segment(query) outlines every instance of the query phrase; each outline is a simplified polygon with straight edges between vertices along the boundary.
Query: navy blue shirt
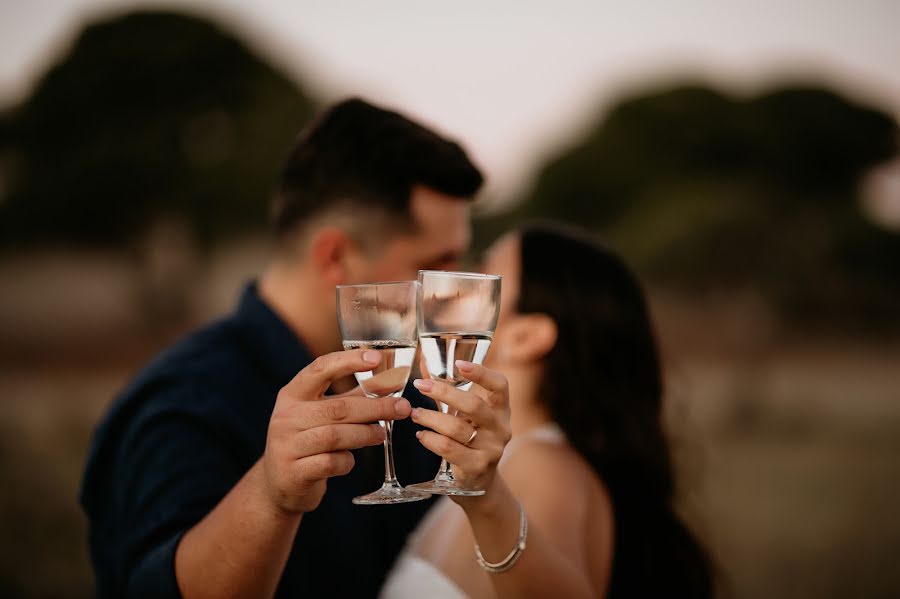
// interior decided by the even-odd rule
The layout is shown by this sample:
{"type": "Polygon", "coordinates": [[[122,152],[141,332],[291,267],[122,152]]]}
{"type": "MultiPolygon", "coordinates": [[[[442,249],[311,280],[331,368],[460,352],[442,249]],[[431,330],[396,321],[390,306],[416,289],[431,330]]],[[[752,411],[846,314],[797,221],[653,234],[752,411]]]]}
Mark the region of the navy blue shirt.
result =
{"type": "MultiPolygon", "coordinates": [[[[259,297],[253,284],[247,287],[234,314],[192,334],[155,359],[117,399],[95,432],[82,484],[81,503],[89,519],[89,541],[99,597],[180,597],[174,573],[174,553],[181,536],[213,509],[264,452],[268,423],[279,389],[313,359],[289,328],[259,297]]],[[[374,597],[407,536],[430,505],[431,500],[392,506],[354,506],[350,498],[377,489],[383,480],[382,448],[374,447],[356,451],[356,466],[348,476],[331,479],[320,507],[304,516],[278,589],[278,597],[374,597]]],[[[397,470],[402,483],[428,480],[435,475],[439,460],[414,439],[415,424],[406,420],[396,422],[394,437],[397,470]]],[[[419,394],[405,393],[415,406],[425,401],[419,394]]]]}

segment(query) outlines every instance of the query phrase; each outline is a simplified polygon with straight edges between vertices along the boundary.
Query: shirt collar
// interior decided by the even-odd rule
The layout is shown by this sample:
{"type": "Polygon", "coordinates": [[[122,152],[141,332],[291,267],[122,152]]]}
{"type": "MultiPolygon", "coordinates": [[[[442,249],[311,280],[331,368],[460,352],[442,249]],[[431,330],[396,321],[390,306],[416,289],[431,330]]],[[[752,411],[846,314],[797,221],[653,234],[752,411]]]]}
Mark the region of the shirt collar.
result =
{"type": "Polygon", "coordinates": [[[251,281],[244,289],[233,318],[256,357],[267,366],[280,381],[287,382],[301,369],[313,360],[311,354],[288,326],[259,295],[256,283],[251,281]]]}

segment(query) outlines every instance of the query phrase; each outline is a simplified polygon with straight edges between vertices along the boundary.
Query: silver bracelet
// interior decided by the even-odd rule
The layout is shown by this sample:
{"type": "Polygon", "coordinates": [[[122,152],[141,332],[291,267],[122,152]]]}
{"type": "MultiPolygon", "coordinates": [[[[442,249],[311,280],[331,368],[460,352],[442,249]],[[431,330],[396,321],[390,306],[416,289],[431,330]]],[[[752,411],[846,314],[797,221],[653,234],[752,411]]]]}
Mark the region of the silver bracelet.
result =
{"type": "Polygon", "coordinates": [[[512,568],[521,556],[526,547],[526,541],[528,526],[528,522],[526,513],[520,502],[517,502],[520,510],[520,517],[519,534],[516,546],[513,549],[502,561],[495,563],[491,563],[485,560],[477,543],[474,544],[474,552],[477,563],[485,570],[492,573],[502,573],[512,568]]]}

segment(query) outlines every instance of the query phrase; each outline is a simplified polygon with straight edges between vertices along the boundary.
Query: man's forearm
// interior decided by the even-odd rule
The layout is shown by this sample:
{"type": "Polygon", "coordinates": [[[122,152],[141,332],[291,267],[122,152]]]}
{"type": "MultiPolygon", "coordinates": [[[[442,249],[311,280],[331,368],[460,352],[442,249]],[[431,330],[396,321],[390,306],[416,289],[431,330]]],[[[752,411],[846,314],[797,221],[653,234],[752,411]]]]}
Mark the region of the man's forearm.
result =
{"type": "Polygon", "coordinates": [[[302,515],[286,513],[273,506],[266,496],[262,462],[257,462],[209,514],[185,534],[176,551],[175,568],[179,588],[184,599],[195,599],[209,597],[236,597],[261,598],[273,596],[288,558],[302,515]]]}

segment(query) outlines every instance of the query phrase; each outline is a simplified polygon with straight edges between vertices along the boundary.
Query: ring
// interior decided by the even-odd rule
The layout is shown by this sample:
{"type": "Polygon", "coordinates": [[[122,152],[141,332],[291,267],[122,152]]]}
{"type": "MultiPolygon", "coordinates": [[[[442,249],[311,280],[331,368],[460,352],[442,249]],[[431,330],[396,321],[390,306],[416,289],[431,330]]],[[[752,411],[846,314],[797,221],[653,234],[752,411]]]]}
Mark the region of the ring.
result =
{"type": "Polygon", "coordinates": [[[471,435],[465,443],[466,446],[470,446],[470,445],[477,435],[479,429],[475,428],[474,428],[472,433],[471,435]]]}

